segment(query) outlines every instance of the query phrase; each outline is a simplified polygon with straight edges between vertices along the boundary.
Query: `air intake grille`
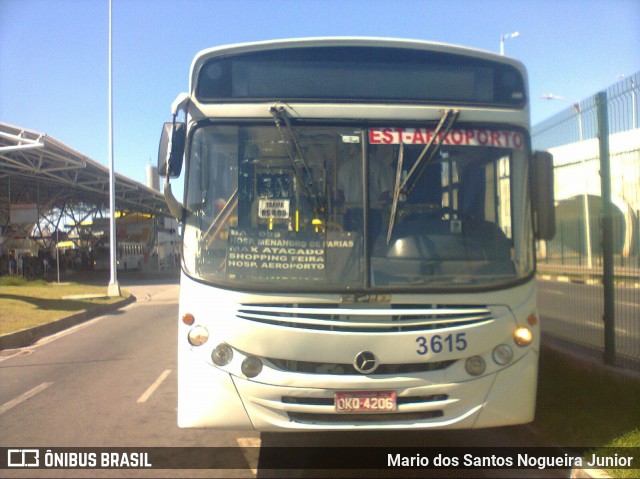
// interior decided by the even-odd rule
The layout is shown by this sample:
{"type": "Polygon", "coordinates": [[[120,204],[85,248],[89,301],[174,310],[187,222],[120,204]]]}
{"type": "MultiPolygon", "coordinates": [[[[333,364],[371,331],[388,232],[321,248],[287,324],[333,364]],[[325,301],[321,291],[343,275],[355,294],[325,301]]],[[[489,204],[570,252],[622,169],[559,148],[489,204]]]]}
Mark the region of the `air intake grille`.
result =
{"type": "MultiPolygon", "coordinates": [[[[274,366],[283,371],[299,373],[312,374],[351,375],[359,375],[353,364],[331,363],[325,363],[267,358],[274,366]]],[[[396,364],[380,364],[372,375],[399,374],[405,374],[435,371],[445,369],[457,360],[449,360],[447,361],[440,361],[416,363],[396,364]]]]}
{"type": "MultiPolygon", "coordinates": [[[[281,401],[286,404],[310,405],[319,406],[335,406],[334,397],[323,398],[307,397],[282,396],[281,401]]],[[[397,405],[431,403],[449,400],[449,396],[445,394],[432,394],[434,395],[412,396],[401,396],[397,398],[397,405]]]]}
{"type": "Polygon", "coordinates": [[[330,331],[361,332],[385,332],[424,331],[491,322],[493,318],[490,310],[486,306],[436,305],[388,305],[388,307],[373,308],[339,304],[332,305],[322,304],[290,304],[248,304],[240,305],[236,313],[237,318],[259,323],[291,328],[330,331]]]}
{"type": "Polygon", "coordinates": [[[442,410],[436,410],[434,411],[412,412],[401,413],[349,414],[332,414],[312,413],[290,412],[288,414],[290,419],[295,422],[304,423],[346,424],[359,422],[374,423],[390,423],[415,422],[442,417],[444,414],[442,410]]]}

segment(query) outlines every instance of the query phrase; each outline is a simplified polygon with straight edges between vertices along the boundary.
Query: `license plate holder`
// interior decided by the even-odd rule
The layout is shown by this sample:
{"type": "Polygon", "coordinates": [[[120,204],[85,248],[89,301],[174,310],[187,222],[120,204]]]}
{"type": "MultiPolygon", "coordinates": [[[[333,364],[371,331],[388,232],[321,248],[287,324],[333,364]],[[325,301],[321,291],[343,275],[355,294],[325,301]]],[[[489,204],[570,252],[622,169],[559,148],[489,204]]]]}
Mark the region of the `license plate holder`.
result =
{"type": "Polygon", "coordinates": [[[334,394],[335,408],[337,413],[359,414],[386,413],[397,411],[397,396],[396,391],[339,391],[334,394]]]}

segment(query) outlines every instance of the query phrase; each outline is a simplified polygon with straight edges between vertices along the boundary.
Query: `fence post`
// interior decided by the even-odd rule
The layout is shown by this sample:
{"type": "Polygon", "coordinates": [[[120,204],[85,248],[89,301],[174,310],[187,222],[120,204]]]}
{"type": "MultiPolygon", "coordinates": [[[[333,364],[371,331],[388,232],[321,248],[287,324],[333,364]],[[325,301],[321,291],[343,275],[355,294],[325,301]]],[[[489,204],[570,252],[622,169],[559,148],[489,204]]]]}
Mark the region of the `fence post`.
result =
{"type": "Polygon", "coordinates": [[[597,93],[596,100],[599,146],[602,205],[602,240],[604,307],[604,360],[607,365],[615,365],[616,359],[615,332],[615,306],[613,240],[613,231],[611,197],[611,179],[609,145],[609,130],[607,96],[606,91],[597,93]]]}

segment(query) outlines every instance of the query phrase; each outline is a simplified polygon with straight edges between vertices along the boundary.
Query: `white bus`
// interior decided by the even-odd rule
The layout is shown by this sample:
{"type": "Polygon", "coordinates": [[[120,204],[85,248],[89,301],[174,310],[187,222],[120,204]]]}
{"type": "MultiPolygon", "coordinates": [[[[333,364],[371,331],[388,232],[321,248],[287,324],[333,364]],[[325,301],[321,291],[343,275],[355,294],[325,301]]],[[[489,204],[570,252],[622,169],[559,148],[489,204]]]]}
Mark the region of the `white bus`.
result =
{"type": "Polygon", "coordinates": [[[191,65],[189,92],[179,95],[172,105],[173,121],[164,125],[159,151],[159,170],[167,179],[165,195],[172,212],[184,224],[178,334],[178,426],[266,430],[310,430],[480,428],[532,422],[534,416],[540,335],[536,306],[534,240],[554,236],[551,156],[531,153],[527,81],[524,67],[518,61],[482,51],[420,41],[362,38],[326,38],[272,41],[219,47],[199,52],[191,65]],[[174,198],[168,179],[178,177],[185,164],[184,201],[174,198]]]}
{"type": "Polygon", "coordinates": [[[116,263],[119,270],[141,269],[144,261],[146,246],[144,243],[135,241],[118,241],[116,244],[116,263]]]}
{"type": "MultiPolygon", "coordinates": [[[[118,240],[116,243],[116,266],[118,270],[122,270],[141,269],[144,262],[146,247],[144,243],[132,241],[122,241],[118,240]]],[[[108,243],[98,245],[93,249],[94,259],[94,269],[99,270],[110,269],[110,247],[108,243]]]]}

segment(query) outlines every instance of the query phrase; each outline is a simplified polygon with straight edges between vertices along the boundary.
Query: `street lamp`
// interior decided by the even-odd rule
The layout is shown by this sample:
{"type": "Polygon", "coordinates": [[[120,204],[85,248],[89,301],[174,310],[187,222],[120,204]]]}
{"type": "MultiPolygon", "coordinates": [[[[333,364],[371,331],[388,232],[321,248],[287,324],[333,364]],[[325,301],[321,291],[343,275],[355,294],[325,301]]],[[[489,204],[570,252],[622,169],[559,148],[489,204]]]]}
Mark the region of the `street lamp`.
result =
{"type": "Polygon", "coordinates": [[[113,96],[112,87],[113,83],[112,78],[112,2],[109,0],[108,4],[109,12],[109,28],[108,39],[109,43],[108,54],[108,132],[109,139],[108,141],[109,161],[109,188],[110,210],[110,279],[107,292],[108,296],[115,297],[121,296],[121,292],[117,278],[116,253],[116,235],[115,212],[115,174],[113,144],[113,96]]]}
{"type": "Polygon", "coordinates": [[[500,55],[504,55],[504,43],[506,39],[515,38],[519,37],[520,33],[516,31],[516,32],[509,33],[505,34],[502,34],[500,38],[500,55]]]}
{"type": "Polygon", "coordinates": [[[577,112],[578,116],[578,125],[579,141],[582,142],[583,138],[582,117],[580,103],[578,102],[573,102],[564,97],[552,93],[548,93],[541,96],[541,99],[550,100],[558,100],[563,101],[568,104],[577,112]]]}
{"type": "MultiPolygon", "coordinates": [[[[592,261],[592,255],[590,233],[590,218],[588,202],[588,187],[587,189],[588,176],[586,172],[586,158],[582,161],[585,178],[585,186],[583,194],[583,205],[585,221],[585,238],[587,258],[587,266],[590,270],[593,266],[592,261]]],[[[542,99],[549,100],[556,100],[563,101],[569,104],[577,114],[578,122],[579,142],[582,143],[583,139],[582,114],[580,102],[573,102],[561,96],[556,95],[552,93],[548,93],[541,96],[542,99]]]]}

